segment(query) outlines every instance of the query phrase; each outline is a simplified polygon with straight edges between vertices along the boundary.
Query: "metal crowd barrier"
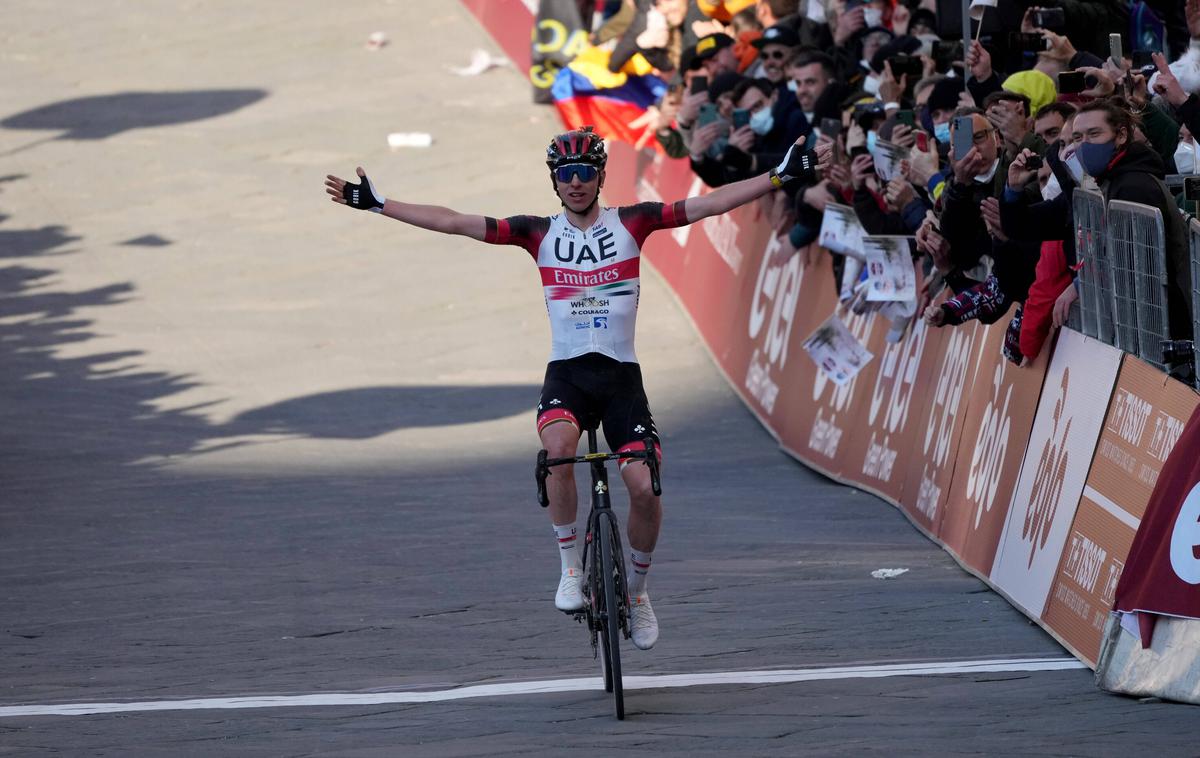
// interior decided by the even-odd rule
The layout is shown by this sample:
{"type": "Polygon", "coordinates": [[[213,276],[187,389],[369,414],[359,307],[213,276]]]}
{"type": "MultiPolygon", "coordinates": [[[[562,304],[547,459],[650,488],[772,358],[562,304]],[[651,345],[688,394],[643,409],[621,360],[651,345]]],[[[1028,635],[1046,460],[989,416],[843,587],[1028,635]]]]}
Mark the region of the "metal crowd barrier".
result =
{"type": "Polygon", "coordinates": [[[1191,267],[1191,284],[1192,308],[1194,324],[1193,341],[1197,379],[1197,385],[1200,386],[1200,220],[1191,219],[1188,225],[1188,232],[1191,267]]]}
{"type": "Polygon", "coordinates": [[[1160,368],[1165,368],[1161,343],[1170,338],[1167,313],[1167,280],[1165,230],[1161,211],[1155,207],[1123,201],[1113,200],[1108,203],[1107,238],[1115,304],[1116,346],[1160,368]]]}
{"type": "Polygon", "coordinates": [[[1079,301],[1081,330],[1087,336],[1098,339],[1108,344],[1115,344],[1115,331],[1113,316],[1115,302],[1112,290],[1112,280],[1106,244],[1107,230],[1106,206],[1103,195],[1099,192],[1076,188],[1072,198],[1077,260],[1083,264],[1078,280],[1080,293],[1079,301]]]}

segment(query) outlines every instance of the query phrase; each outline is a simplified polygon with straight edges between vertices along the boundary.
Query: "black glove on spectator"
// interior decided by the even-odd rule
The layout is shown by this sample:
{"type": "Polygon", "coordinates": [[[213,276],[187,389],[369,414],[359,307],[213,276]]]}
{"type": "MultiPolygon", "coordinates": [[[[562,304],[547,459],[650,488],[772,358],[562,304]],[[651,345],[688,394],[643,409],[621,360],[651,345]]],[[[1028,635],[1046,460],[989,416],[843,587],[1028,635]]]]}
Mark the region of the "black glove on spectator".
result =
{"type": "Polygon", "coordinates": [[[815,150],[799,151],[796,145],[792,145],[779,165],[770,171],[771,182],[777,187],[781,186],[785,182],[796,179],[809,183],[815,183],[817,176],[816,169],[818,161],[815,150]]]}
{"type": "Polygon", "coordinates": [[[386,200],[375,189],[369,179],[364,175],[361,182],[357,184],[346,183],[343,188],[343,197],[349,206],[357,209],[380,213],[386,200]]]}

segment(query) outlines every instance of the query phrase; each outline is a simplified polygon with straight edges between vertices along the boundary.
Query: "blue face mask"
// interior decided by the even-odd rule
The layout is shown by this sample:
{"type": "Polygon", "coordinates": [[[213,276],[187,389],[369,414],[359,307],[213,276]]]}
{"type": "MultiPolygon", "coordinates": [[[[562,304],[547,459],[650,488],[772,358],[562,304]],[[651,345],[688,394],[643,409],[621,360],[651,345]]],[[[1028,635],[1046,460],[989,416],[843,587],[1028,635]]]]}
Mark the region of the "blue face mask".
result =
{"type": "Polygon", "coordinates": [[[770,132],[774,124],[773,114],[770,107],[763,107],[752,115],[749,121],[749,125],[755,134],[762,136],[770,132]]]}
{"type": "Polygon", "coordinates": [[[949,144],[951,137],[950,122],[945,122],[934,126],[934,135],[937,141],[942,144],[949,144]]]}
{"type": "Polygon", "coordinates": [[[1087,174],[1093,177],[1098,177],[1104,173],[1116,152],[1115,139],[1105,143],[1095,143],[1083,142],[1079,144],[1075,153],[1087,174]]]}
{"type": "Polygon", "coordinates": [[[876,131],[872,130],[867,133],[866,138],[866,147],[869,153],[873,155],[876,152],[878,140],[878,135],[876,131]]]}

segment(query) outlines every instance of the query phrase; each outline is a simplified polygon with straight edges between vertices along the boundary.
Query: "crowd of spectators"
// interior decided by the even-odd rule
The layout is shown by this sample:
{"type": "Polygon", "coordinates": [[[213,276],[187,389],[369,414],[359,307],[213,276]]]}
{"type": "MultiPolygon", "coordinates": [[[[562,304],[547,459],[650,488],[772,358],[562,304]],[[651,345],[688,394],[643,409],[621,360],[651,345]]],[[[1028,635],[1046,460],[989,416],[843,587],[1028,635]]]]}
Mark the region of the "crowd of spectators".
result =
{"type": "MultiPolygon", "coordinates": [[[[1200,173],[1194,136],[1200,128],[1200,0],[1000,0],[976,37],[965,41],[939,21],[938,12],[960,7],[956,0],[625,0],[609,3],[609,17],[596,36],[613,46],[612,69],[617,71],[639,52],[671,86],[651,115],[656,138],[670,157],[687,158],[702,181],[713,187],[763,172],[799,137],[834,143],[834,164],[817,183],[784,187],[769,214],[791,250],[812,249],[827,203],[852,205],[867,235],[911,235],[915,261],[925,283],[920,315],[933,327],[949,326],[975,319],[990,323],[1011,314],[1004,352],[1014,362],[1027,365],[1042,350],[1053,327],[1063,324],[1078,290],[1073,284],[1082,266],[1073,238],[1072,193],[1077,186],[1097,187],[1106,197],[1158,207],[1164,219],[1170,337],[1187,341],[1193,337],[1186,230],[1180,207],[1196,211],[1163,182],[1168,175],[1200,173]],[[885,181],[878,170],[880,152],[901,156],[899,170],[885,181]],[[1112,56],[1110,34],[1122,36],[1122,56],[1112,56]]],[[[835,256],[835,276],[841,277],[842,256],[835,256]]]]}

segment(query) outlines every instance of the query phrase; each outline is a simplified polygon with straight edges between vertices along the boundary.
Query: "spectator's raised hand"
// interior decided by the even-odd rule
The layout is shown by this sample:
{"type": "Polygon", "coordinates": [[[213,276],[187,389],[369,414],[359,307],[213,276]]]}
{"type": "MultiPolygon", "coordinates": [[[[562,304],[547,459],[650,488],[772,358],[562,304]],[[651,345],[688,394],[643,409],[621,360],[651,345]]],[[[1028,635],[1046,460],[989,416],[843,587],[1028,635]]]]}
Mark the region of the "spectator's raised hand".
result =
{"type": "Polygon", "coordinates": [[[833,164],[834,156],[834,143],[829,140],[819,140],[814,150],[817,158],[817,170],[823,177],[833,164]]]}
{"type": "Polygon", "coordinates": [[[916,241],[918,250],[929,255],[936,269],[943,274],[949,273],[953,267],[950,257],[950,246],[937,228],[935,218],[930,212],[916,232],[916,241]]]}
{"type": "Polygon", "coordinates": [[[1024,149],[1014,160],[1009,166],[1007,183],[1009,187],[1016,191],[1020,191],[1031,181],[1037,176],[1037,170],[1030,170],[1026,168],[1026,162],[1028,158],[1036,155],[1031,149],[1024,149]]]}
{"type": "Polygon", "coordinates": [[[986,117],[989,122],[1000,134],[1005,140],[1015,146],[1020,144],[1028,132],[1029,128],[1028,120],[1002,105],[996,105],[987,111],[986,117]]]}
{"type": "MultiPolygon", "coordinates": [[[[938,171],[938,160],[937,153],[931,149],[923,151],[915,147],[910,152],[909,160],[901,163],[904,167],[905,175],[911,182],[920,186],[926,186],[931,179],[938,171]]],[[[926,146],[929,147],[929,141],[926,146]]]]}
{"type": "Polygon", "coordinates": [[[912,185],[903,175],[897,175],[887,185],[885,193],[885,201],[892,210],[899,212],[915,199],[916,195],[912,185]]]}
{"type": "Polygon", "coordinates": [[[1080,92],[1081,95],[1094,98],[1106,97],[1112,94],[1115,90],[1115,81],[1105,70],[1095,67],[1082,67],[1077,70],[1094,77],[1097,82],[1095,86],[1080,92]]]}
{"type": "Polygon", "coordinates": [[[636,37],[636,42],[639,48],[646,50],[666,47],[670,39],[670,29],[665,15],[655,8],[651,7],[646,12],[646,29],[636,37]]]}
{"type": "Polygon", "coordinates": [[[866,142],[866,136],[865,132],[857,122],[852,122],[845,135],[845,148],[848,153],[861,146],[865,146],[866,142]]]}
{"type": "Polygon", "coordinates": [[[1067,37],[1045,29],[1039,29],[1039,33],[1048,41],[1047,49],[1038,53],[1039,58],[1045,58],[1066,65],[1077,55],[1077,51],[1067,37]]]}
{"type": "Polygon", "coordinates": [[[745,152],[749,152],[754,145],[756,136],[752,128],[748,125],[739,128],[731,133],[728,144],[737,148],[745,152]]]}
{"type": "Polygon", "coordinates": [[[924,309],[923,318],[926,324],[930,326],[939,327],[943,325],[945,316],[945,312],[941,305],[931,304],[924,309]]]}
{"type": "Polygon", "coordinates": [[[878,97],[885,103],[899,102],[907,89],[907,74],[903,75],[897,80],[892,72],[889,61],[885,61],[879,84],[878,97]]]}
{"type": "Polygon", "coordinates": [[[707,90],[694,93],[690,93],[684,95],[680,104],[677,116],[678,121],[685,124],[693,124],[697,118],[700,107],[705,103],[711,101],[707,90]]]}
{"type": "MultiPolygon", "coordinates": [[[[1167,64],[1166,58],[1160,53],[1153,53],[1152,58],[1158,70],[1154,80],[1154,91],[1165,98],[1172,106],[1178,108],[1188,99],[1189,95],[1182,87],[1178,80],[1167,64]]],[[[1195,0],[1198,5],[1200,0],[1195,0]]]]}
{"type": "Polygon", "coordinates": [[[971,75],[977,81],[982,82],[990,78],[993,73],[992,61],[990,54],[978,40],[973,40],[966,56],[966,64],[971,75]]]}
{"type": "Polygon", "coordinates": [[[970,185],[974,177],[989,167],[986,161],[978,147],[973,147],[963,158],[952,163],[954,177],[959,184],[970,185]]]}
{"type": "Polygon", "coordinates": [[[844,190],[852,189],[853,185],[850,170],[847,164],[840,162],[832,162],[826,173],[831,189],[839,194],[844,190]]]}
{"type": "Polygon", "coordinates": [[[853,186],[855,190],[862,189],[868,179],[874,176],[874,160],[870,154],[856,156],[851,165],[850,173],[853,186]]]}
{"type": "Polygon", "coordinates": [[[988,232],[992,237],[1000,241],[1007,241],[1008,239],[1002,229],[999,211],[999,200],[994,197],[988,197],[983,200],[980,205],[981,214],[988,232]]]}
{"type": "Polygon", "coordinates": [[[916,129],[905,124],[896,124],[893,128],[890,141],[894,144],[907,149],[911,149],[916,143],[916,129]]]}
{"type": "Polygon", "coordinates": [[[841,47],[856,33],[865,27],[865,6],[858,6],[848,12],[844,12],[840,14],[833,34],[835,45],[841,47]]]}
{"type": "Polygon", "coordinates": [[[829,186],[829,180],[824,180],[804,190],[802,197],[803,202],[813,209],[823,213],[826,209],[827,203],[831,201],[829,186]]]}
{"type": "Polygon", "coordinates": [[[693,130],[689,149],[692,157],[697,160],[701,160],[705,153],[719,137],[725,134],[728,129],[728,125],[722,121],[715,121],[693,130]]]}

